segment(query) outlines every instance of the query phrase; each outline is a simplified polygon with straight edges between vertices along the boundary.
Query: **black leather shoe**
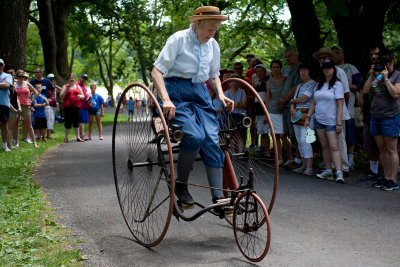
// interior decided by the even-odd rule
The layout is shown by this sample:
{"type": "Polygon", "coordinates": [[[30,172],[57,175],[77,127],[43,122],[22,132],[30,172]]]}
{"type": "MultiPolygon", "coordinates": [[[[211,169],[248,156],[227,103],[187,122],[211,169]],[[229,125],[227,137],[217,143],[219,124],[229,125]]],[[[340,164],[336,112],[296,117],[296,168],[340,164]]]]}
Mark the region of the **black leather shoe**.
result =
{"type": "Polygon", "coordinates": [[[176,183],[175,186],[175,194],[181,203],[191,206],[194,205],[194,201],[192,197],[189,192],[186,184],[176,183]]]}

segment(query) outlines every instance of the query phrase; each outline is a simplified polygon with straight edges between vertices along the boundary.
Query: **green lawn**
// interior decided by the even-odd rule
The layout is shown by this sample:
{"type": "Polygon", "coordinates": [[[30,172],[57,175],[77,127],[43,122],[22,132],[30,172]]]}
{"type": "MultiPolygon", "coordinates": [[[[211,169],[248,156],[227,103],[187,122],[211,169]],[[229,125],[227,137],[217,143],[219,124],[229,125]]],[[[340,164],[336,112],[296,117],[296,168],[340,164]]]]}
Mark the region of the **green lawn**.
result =
{"type": "MultiPolygon", "coordinates": [[[[70,232],[57,222],[57,218],[41,189],[32,178],[34,169],[41,156],[48,150],[62,143],[64,138],[64,124],[55,124],[55,139],[37,143],[41,148],[35,149],[32,145],[20,141],[20,148],[7,153],[0,151],[0,266],[32,265],[39,266],[46,266],[77,265],[85,259],[78,250],[74,249],[75,239],[70,238],[70,232]]],[[[103,126],[111,125],[113,121],[113,114],[107,114],[102,118],[103,126]]],[[[73,130],[69,135],[73,140],[73,130]]]]}

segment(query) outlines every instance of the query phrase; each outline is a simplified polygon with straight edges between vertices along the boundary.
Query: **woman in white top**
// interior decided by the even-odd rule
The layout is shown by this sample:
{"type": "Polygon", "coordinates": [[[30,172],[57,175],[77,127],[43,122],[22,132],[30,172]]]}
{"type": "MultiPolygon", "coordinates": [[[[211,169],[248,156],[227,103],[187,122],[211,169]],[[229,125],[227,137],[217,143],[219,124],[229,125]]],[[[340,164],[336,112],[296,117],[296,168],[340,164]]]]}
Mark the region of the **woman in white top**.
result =
{"type": "Polygon", "coordinates": [[[337,169],[335,182],[344,183],[343,174],[341,168],[341,159],[339,149],[339,141],[338,136],[342,130],[342,118],[344,95],[344,91],[342,83],[337,79],[335,65],[332,60],[326,59],[322,65],[317,88],[314,94],[314,99],[306,117],[305,126],[306,128],[310,127],[310,119],[315,110],[314,127],[317,131],[323,153],[326,169],[321,173],[316,175],[318,178],[323,179],[333,180],[332,167],[332,160],[337,169]]]}

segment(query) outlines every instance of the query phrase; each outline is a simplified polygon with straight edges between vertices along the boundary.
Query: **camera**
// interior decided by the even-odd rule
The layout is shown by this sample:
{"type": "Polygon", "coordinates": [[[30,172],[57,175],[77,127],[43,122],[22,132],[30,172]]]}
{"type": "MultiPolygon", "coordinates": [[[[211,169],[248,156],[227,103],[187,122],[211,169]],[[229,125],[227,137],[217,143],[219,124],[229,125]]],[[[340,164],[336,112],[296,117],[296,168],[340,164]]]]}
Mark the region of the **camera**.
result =
{"type": "Polygon", "coordinates": [[[375,64],[374,67],[374,71],[376,72],[380,72],[384,70],[387,62],[387,60],[380,58],[379,58],[375,64]]]}

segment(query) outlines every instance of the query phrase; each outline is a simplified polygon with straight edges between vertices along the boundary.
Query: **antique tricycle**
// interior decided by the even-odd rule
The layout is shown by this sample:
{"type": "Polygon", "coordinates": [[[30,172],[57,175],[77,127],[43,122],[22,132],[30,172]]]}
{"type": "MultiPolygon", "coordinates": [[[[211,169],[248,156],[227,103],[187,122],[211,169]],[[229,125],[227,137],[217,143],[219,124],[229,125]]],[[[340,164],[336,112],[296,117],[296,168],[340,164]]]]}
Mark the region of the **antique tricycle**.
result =
{"type": "MultiPolygon", "coordinates": [[[[138,243],[146,247],[156,246],[165,236],[172,216],[185,221],[194,221],[206,212],[225,219],[233,229],[234,237],[240,251],[249,261],[256,262],[261,261],[267,254],[270,244],[271,235],[269,215],[273,207],[277,190],[278,176],[278,164],[275,135],[267,110],[259,94],[247,83],[241,79],[231,78],[222,83],[237,81],[241,88],[245,88],[249,105],[259,105],[265,118],[264,123],[269,125],[273,149],[274,161],[255,151],[247,149],[251,136],[255,134],[254,115],[246,114],[233,115],[222,110],[218,112],[220,146],[225,155],[223,174],[223,188],[213,188],[224,192],[226,198],[210,205],[206,205],[196,202],[193,210],[186,210],[174,197],[175,178],[174,173],[174,165],[179,148],[179,142],[183,135],[179,127],[170,124],[165,118],[154,94],[145,86],[139,83],[132,83],[124,90],[118,103],[114,120],[112,142],[112,158],[114,178],[120,207],[127,226],[138,243]],[[142,106],[138,105],[133,116],[127,114],[124,99],[145,99],[142,106]]],[[[204,185],[187,183],[191,186],[210,188],[204,185]]]]}

